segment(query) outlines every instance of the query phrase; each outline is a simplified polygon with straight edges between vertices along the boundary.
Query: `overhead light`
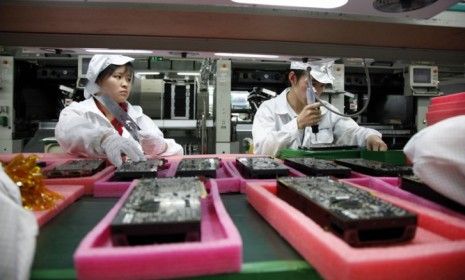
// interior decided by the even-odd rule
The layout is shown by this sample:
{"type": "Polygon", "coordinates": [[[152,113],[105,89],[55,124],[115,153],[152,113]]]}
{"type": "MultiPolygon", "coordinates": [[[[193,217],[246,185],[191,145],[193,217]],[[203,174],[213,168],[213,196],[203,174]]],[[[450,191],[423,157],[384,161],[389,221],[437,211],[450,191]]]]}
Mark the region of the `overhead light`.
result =
{"type": "Polygon", "coordinates": [[[147,75],[158,75],[161,73],[159,72],[137,72],[136,75],[144,76],[147,75]]]}
{"type": "Polygon", "coordinates": [[[252,54],[238,53],[215,53],[215,56],[228,57],[234,57],[253,58],[262,58],[275,59],[280,57],[276,55],[252,54]]]}
{"type": "Polygon", "coordinates": [[[161,73],[159,72],[136,72],[135,75],[136,77],[141,79],[145,79],[145,76],[152,75],[158,75],[161,73]]]}
{"type": "Polygon", "coordinates": [[[277,6],[296,7],[311,8],[332,9],[340,7],[346,4],[348,0],[299,0],[288,1],[290,0],[285,1],[281,0],[232,0],[230,1],[243,4],[266,5],[277,6]]]}
{"type": "Polygon", "coordinates": [[[198,72],[178,72],[177,75],[182,76],[200,76],[200,73],[198,72]]]}
{"type": "Polygon", "coordinates": [[[95,53],[117,53],[122,54],[120,53],[129,54],[148,54],[153,53],[153,51],[147,50],[141,50],[123,49],[85,49],[86,52],[95,53]]]}

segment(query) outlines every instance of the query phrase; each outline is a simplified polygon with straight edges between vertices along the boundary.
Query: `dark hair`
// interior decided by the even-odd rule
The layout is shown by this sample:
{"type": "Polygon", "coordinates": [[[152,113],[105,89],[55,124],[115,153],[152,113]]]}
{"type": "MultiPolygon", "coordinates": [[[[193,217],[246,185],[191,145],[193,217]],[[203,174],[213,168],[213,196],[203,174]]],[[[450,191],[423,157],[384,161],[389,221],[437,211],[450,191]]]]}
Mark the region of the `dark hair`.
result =
{"type": "Polygon", "coordinates": [[[134,68],[131,62],[129,62],[123,65],[119,65],[111,64],[101,71],[97,77],[96,82],[97,84],[103,80],[110,76],[114,73],[116,69],[122,66],[126,67],[125,68],[125,73],[129,73],[130,77],[131,75],[131,80],[133,80],[134,74],[134,68]]]}
{"type": "Polygon", "coordinates": [[[290,69],[290,70],[286,72],[286,80],[288,85],[290,86],[291,84],[289,80],[289,76],[290,72],[294,72],[298,81],[301,77],[305,75],[305,74],[309,72],[304,70],[298,69],[290,69]]]}

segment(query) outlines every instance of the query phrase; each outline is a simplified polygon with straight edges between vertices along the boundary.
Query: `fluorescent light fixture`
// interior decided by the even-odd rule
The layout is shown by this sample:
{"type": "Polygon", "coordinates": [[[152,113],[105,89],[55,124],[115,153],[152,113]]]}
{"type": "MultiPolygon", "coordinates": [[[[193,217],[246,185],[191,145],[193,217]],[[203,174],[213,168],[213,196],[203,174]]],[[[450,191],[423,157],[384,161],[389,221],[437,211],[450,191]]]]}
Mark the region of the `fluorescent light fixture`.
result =
{"type": "Polygon", "coordinates": [[[178,72],[177,75],[182,76],[200,76],[200,73],[198,72],[178,72]]]}
{"type": "Polygon", "coordinates": [[[288,1],[290,0],[285,1],[281,0],[232,0],[230,1],[243,4],[264,5],[278,6],[295,7],[311,8],[332,9],[337,8],[342,6],[346,4],[349,0],[296,0],[288,1]]]}
{"type": "Polygon", "coordinates": [[[134,74],[142,76],[149,75],[158,75],[161,73],[159,72],[137,72],[134,74]]]}
{"type": "Polygon", "coordinates": [[[145,76],[152,75],[158,75],[161,73],[159,72],[136,72],[135,75],[135,77],[142,79],[145,79],[145,76]]]}
{"type": "Polygon", "coordinates": [[[141,50],[123,49],[85,49],[86,52],[95,53],[106,53],[131,54],[148,54],[153,53],[153,51],[147,50],[141,50]]]}
{"type": "Polygon", "coordinates": [[[215,56],[230,57],[234,57],[253,58],[262,58],[275,59],[280,57],[276,55],[252,54],[238,53],[215,53],[215,56]]]}

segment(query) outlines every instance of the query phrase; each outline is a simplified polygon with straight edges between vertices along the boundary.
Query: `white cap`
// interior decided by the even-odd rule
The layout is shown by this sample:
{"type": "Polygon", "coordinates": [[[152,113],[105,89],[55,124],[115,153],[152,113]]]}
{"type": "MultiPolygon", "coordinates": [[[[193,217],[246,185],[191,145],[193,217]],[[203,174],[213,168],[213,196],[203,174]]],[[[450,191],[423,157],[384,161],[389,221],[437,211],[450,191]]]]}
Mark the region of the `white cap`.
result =
{"type": "Polygon", "coordinates": [[[290,69],[293,70],[309,70],[307,69],[312,66],[309,65],[309,63],[300,62],[296,61],[292,61],[291,64],[290,69]]]}
{"type": "Polygon", "coordinates": [[[330,60],[326,59],[327,60],[313,61],[308,64],[311,68],[311,72],[310,73],[313,79],[314,79],[321,83],[326,84],[332,84],[335,78],[332,73],[333,69],[334,60],[330,60]]]}
{"type": "Polygon", "coordinates": [[[116,65],[125,65],[126,63],[134,61],[134,58],[129,57],[120,55],[102,55],[98,54],[93,56],[89,64],[87,72],[86,77],[88,81],[84,89],[84,96],[86,99],[91,97],[91,95],[96,93],[100,91],[100,87],[96,84],[96,80],[99,74],[111,64],[116,65]]]}

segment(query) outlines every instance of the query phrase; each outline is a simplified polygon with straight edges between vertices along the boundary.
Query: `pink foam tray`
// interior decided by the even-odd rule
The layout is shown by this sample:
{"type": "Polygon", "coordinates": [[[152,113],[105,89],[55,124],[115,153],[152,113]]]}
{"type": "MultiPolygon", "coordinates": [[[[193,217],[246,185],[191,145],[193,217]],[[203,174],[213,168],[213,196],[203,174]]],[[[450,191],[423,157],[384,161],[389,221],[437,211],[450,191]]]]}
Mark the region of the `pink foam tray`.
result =
{"type": "MultiPolygon", "coordinates": [[[[84,177],[62,178],[56,178],[44,179],[44,183],[47,185],[83,185],[85,188],[85,194],[89,195],[93,194],[93,188],[96,181],[113,172],[115,168],[114,166],[107,166],[102,170],[91,176],[84,177]]],[[[55,163],[48,166],[43,169],[48,170],[53,168],[58,165],[64,163],[71,159],[64,159],[55,161],[55,163]]]]}
{"type": "Polygon", "coordinates": [[[461,219],[465,220],[465,215],[452,210],[438,204],[429,200],[423,198],[400,188],[401,182],[400,178],[396,177],[380,177],[372,178],[368,177],[366,178],[342,179],[340,181],[361,186],[384,193],[403,199],[422,206],[442,212],[446,214],[454,216],[461,219]]]}
{"type": "Polygon", "coordinates": [[[325,279],[336,279],[340,280],[349,279],[423,279],[464,279],[465,271],[465,221],[456,218],[431,209],[420,206],[386,194],[374,193],[379,197],[417,213],[419,223],[415,237],[411,242],[395,245],[357,248],[352,247],[333,234],[325,230],[306,216],[276,196],[276,183],[270,184],[250,183],[246,189],[248,201],[325,279]]]}
{"type": "MultiPolygon", "coordinates": [[[[126,191],[129,187],[133,181],[110,181],[114,174],[114,171],[105,176],[95,182],[93,190],[93,195],[96,197],[121,197],[126,191]]],[[[176,165],[167,162],[164,167],[164,168],[159,170],[157,176],[158,178],[174,177],[171,175],[175,171],[176,165]]]]}
{"type": "MultiPolygon", "coordinates": [[[[248,156],[250,155],[236,155],[238,156],[225,161],[225,167],[228,171],[230,173],[237,178],[239,178],[240,185],[240,189],[239,189],[241,193],[245,193],[245,189],[247,184],[247,182],[274,182],[277,180],[273,178],[271,179],[264,179],[244,178],[237,166],[236,159],[238,157],[243,157],[248,156]]],[[[304,176],[306,175],[288,166],[285,166],[289,168],[289,176],[299,177],[304,176]]],[[[278,159],[276,159],[281,162],[283,161],[278,159]]]]}
{"type": "Polygon", "coordinates": [[[39,226],[42,226],[75,201],[83,195],[85,190],[83,185],[47,185],[47,189],[58,193],[62,195],[64,199],[58,201],[55,207],[46,210],[38,211],[33,212],[38,222],[39,226]]]}
{"type": "MultiPolygon", "coordinates": [[[[254,179],[244,178],[240,172],[237,166],[236,162],[236,158],[234,158],[225,161],[225,167],[228,171],[233,176],[239,179],[240,185],[240,190],[241,194],[246,192],[245,190],[248,183],[253,182],[266,182],[271,183],[276,181],[276,179],[254,179]]],[[[297,177],[308,176],[293,168],[286,165],[289,169],[290,170],[289,175],[290,176],[297,177]]],[[[368,177],[368,176],[361,173],[351,171],[351,177],[349,178],[361,178],[368,177]]],[[[278,161],[282,161],[278,159],[278,161]]]]}
{"type": "MultiPolygon", "coordinates": [[[[232,170],[227,166],[227,162],[231,160],[233,156],[239,156],[237,155],[227,155],[220,154],[216,155],[202,155],[188,156],[182,157],[185,158],[195,158],[216,157],[221,159],[220,168],[216,172],[216,178],[212,178],[217,182],[218,189],[220,193],[230,193],[239,192],[241,187],[241,179],[234,170],[232,170]]],[[[177,168],[182,158],[179,158],[169,161],[176,166],[167,173],[167,177],[174,177],[176,173],[177,168]]]]}
{"type": "Polygon", "coordinates": [[[36,155],[38,156],[40,161],[51,161],[67,159],[75,159],[78,157],[63,153],[0,153],[0,161],[3,162],[8,162],[16,156],[20,154],[22,154],[26,157],[30,156],[31,155],[36,155]]]}
{"type": "Polygon", "coordinates": [[[156,279],[193,276],[236,272],[240,271],[242,260],[242,241],[238,231],[226,211],[221,201],[216,183],[211,179],[209,195],[202,203],[201,242],[192,242],[135,246],[113,246],[110,239],[110,224],[137,181],[135,181],[117,203],[103,219],[81,242],[74,255],[74,263],[78,279],[156,279]]]}

